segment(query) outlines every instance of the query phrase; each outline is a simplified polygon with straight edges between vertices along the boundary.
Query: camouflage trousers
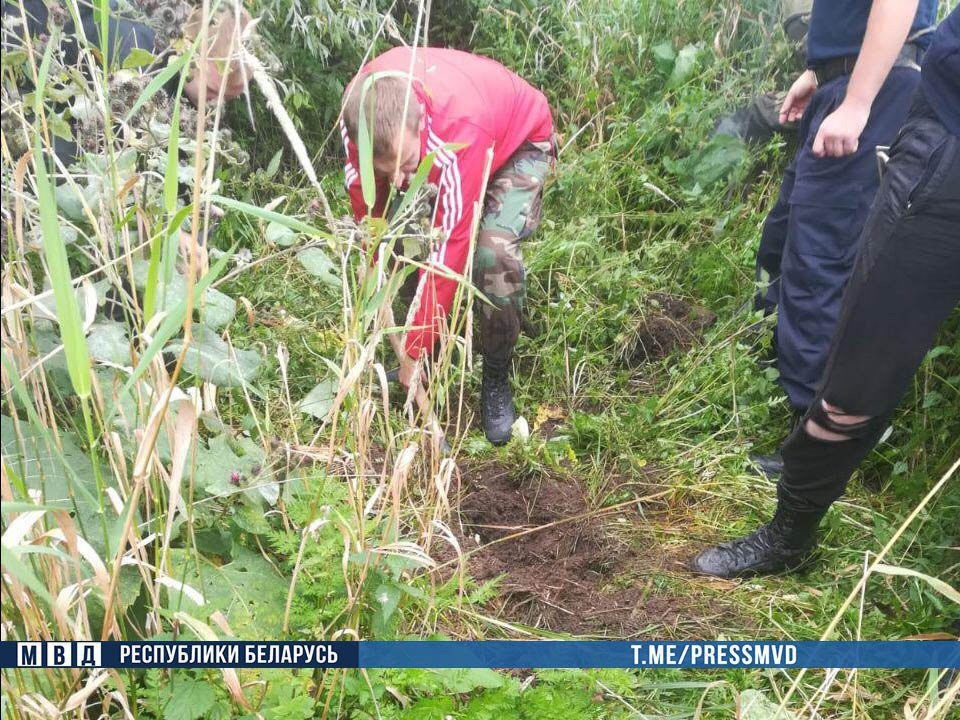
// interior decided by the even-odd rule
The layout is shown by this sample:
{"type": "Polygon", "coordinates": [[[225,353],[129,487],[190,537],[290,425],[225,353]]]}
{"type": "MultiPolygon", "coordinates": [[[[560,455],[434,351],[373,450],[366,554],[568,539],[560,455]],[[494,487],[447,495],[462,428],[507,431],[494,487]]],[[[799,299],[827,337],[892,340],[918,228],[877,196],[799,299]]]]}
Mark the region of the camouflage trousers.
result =
{"type": "Polygon", "coordinates": [[[508,364],[521,329],[526,298],[526,285],[520,243],[535,231],[541,219],[543,183],[553,164],[554,148],[552,141],[536,142],[525,141],[489,180],[473,260],[473,282],[489,302],[477,301],[480,331],[480,345],[485,363],[502,366],[508,364]]]}

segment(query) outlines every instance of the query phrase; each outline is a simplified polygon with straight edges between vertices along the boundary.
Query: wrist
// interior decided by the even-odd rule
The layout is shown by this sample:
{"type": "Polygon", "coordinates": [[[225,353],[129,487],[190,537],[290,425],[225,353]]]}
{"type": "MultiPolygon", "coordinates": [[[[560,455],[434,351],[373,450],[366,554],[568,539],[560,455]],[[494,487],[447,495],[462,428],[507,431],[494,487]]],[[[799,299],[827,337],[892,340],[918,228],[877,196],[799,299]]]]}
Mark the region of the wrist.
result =
{"type": "Polygon", "coordinates": [[[851,92],[849,88],[842,103],[848,109],[863,114],[869,114],[872,104],[872,98],[867,98],[856,92],[851,92]]]}

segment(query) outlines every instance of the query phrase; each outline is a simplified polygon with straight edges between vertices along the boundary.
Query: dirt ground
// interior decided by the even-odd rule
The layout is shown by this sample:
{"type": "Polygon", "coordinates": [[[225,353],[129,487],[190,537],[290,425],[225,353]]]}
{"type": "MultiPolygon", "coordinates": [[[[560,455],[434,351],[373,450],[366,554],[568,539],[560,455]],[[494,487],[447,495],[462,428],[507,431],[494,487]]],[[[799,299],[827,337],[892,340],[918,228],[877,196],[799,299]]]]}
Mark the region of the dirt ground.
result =
{"type": "Polygon", "coordinates": [[[636,504],[601,514],[591,510],[576,479],[549,478],[521,481],[502,465],[495,462],[463,467],[464,492],[460,506],[462,525],[459,541],[468,558],[469,575],[481,582],[500,577],[499,592],[486,609],[496,617],[544,630],[591,636],[616,637],[683,637],[712,628],[731,610],[681,586],[673,593],[674,577],[683,576],[683,556],[657,542],[648,524],[658,508],[654,502],[644,511],[645,521],[636,504]]]}
{"type": "Polygon", "coordinates": [[[707,309],[674,296],[662,293],[651,293],[646,299],[644,313],[632,330],[631,341],[625,351],[625,358],[628,365],[634,366],[647,362],[656,362],[674,351],[689,348],[699,342],[705,330],[716,322],[716,315],[707,309]]]}

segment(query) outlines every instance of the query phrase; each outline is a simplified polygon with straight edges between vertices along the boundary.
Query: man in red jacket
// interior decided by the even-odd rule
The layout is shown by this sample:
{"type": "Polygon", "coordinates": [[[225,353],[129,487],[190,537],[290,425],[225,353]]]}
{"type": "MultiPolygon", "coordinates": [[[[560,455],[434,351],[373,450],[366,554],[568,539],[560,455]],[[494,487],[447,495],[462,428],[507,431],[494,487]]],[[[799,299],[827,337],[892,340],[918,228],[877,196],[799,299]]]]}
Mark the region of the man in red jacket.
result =
{"type": "Polygon", "coordinates": [[[422,270],[407,320],[400,380],[409,386],[417,360],[430,355],[457,291],[457,282],[448,273],[462,274],[468,261],[475,203],[480,200],[489,151],[493,153],[473,259],[473,282],[491,303],[479,303],[481,346],[483,357],[482,410],[485,435],[494,445],[507,442],[516,416],[507,373],[520,330],[525,300],[525,279],[519,243],[539,225],[543,183],[555,156],[551,113],[544,95],[497,62],[484,57],[449,49],[400,47],[386,52],[367,64],[345,90],[341,129],[346,153],[345,178],[355,217],[382,216],[391,185],[404,190],[426,154],[436,153],[428,179],[439,188],[432,221],[440,236],[424,264],[440,271],[422,270]],[[360,181],[357,142],[361,103],[371,128],[377,197],[371,208],[365,204],[360,181]]]}

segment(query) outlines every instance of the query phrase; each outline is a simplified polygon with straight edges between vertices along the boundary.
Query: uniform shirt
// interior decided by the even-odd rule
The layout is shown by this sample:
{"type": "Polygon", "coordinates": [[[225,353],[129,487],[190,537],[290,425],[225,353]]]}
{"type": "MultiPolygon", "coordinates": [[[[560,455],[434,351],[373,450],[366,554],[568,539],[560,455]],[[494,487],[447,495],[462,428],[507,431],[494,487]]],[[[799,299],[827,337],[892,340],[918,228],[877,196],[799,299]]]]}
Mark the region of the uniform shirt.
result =
{"type": "MultiPolygon", "coordinates": [[[[808,67],[832,58],[858,54],[866,31],[867,23],[873,0],[814,0],[807,40],[807,59],[808,67]]],[[[920,0],[909,36],[936,24],[937,0],[920,0]]],[[[919,36],[914,42],[922,49],[929,45],[930,33],[919,36]]]]}
{"type": "Polygon", "coordinates": [[[960,136],[960,7],[956,7],[943,21],[933,37],[930,47],[923,60],[921,76],[921,87],[928,103],[934,110],[943,124],[952,134],[960,136]]]}
{"type": "MultiPolygon", "coordinates": [[[[426,265],[445,267],[460,275],[464,270],[469,250],[475,203],[482,205],[481,192],[488,148],[493,150],[490,177],[501,168],[524,141],[549,141],[553,135],[553,123],[545,95],[492,59],[451,49],[417,48],[412,87],[425,112],[425,126],[420,137],[420,159],[432,152],[437,153],[428,180],[439,187],[433,224],[442,230],[439,246],[432,248],[426,265]],[[458,149],[444,149],[447,144],[463,145],[458,149]]],[[[431,350],[455,295],[459,283],[437,273],[421,270],[416,294],[411,305],[405,349],[415,359],[423,349],[431,350]]],[[[357,148],[349,141],[345,125],[341,126],[346,155],[345,178],[355,216],[359,219],[367,214],[359,177],[357,148]]],[[[396,71],[409,72],[412,48],[397,47],[381,55],[362,68],[361,72],[396,71]]],[[[388,185],[379,184],[373,215],[382,215],[388,185]]]]}

